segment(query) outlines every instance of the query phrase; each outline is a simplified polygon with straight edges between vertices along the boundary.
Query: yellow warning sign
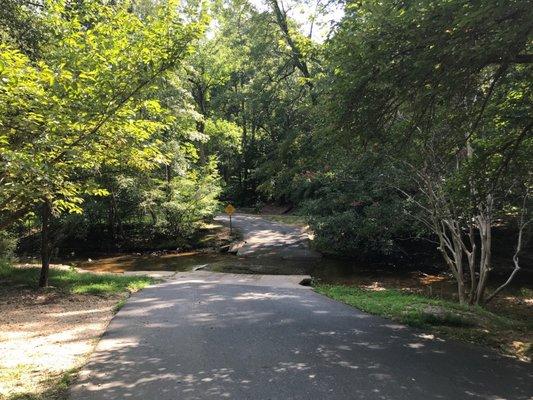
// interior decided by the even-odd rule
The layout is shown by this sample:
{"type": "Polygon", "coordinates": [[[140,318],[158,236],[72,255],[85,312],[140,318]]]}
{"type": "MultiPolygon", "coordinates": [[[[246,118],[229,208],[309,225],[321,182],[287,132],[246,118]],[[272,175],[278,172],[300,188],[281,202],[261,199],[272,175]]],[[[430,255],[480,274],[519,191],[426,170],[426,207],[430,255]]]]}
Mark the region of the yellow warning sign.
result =
{"type": "Polygon", "coordinates": [[[224,208],[225,212],[229,215],[232,215],[236,210],[234,206],[232,204],[228,204],[225,208],[225,210],[224,208]]]}

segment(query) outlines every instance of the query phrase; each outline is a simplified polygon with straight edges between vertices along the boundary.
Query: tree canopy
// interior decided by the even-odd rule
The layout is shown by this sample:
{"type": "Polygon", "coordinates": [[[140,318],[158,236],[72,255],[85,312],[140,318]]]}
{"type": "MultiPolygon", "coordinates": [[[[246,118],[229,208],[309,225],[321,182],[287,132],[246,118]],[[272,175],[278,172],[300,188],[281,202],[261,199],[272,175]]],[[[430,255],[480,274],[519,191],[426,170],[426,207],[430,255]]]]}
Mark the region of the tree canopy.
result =
{"type": "MultiPolygon", "coordinates": [[[[314,231],[318,248],[326,253],[354,257],[403,257],[415,242],[431,241],[456,279],[460,302],[482,303],[491,269],[494,226],[518,226],[513,275],[520,269],[519,256],[525,244],[530,213],[531,176],[533,155],[531,104],[533,10],[528,1],[442,0],[333,2],[220,0],[210,2],[70,0],[8,1],[0,13],[0,229],[14,231],[23,224],[33,224],[59,238],[73,224],[84,227],[86,237],[95,232],[107,231],[115,244],[139,240],[139,231],[159,240],[192,235],[201,220],[217,212],[218,200],[230,200],[241,206],[256,207],[266,203],[284,203],[306,215],[314,231]]],[[[43,264],[50,258],[52,245],[45,239],[43,264]]]]}

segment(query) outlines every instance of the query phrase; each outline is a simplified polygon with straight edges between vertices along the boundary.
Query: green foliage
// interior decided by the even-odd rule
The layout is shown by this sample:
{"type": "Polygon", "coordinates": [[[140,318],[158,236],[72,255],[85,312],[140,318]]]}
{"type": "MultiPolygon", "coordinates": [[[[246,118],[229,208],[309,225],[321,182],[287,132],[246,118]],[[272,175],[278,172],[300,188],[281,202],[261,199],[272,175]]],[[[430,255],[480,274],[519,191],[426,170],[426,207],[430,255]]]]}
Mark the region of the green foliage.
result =
{"type": "Polygon", "coordinates": [[[206,144],[206,150],[208,153],[216,156],[219,164],[221,175],[226,182],[230,181],[230,176],[238,167],[238,158],[241,152],[241,128],[234,122],[221,119],[208,119],[205,123],[205,132],[209,139],[206,144]]]}
{"type": "Polygon", "coordinates": [[[30,3],[9,1],[0,15],[0,225],[3,229],[48,202],[52,203],[57,236],[94,242],[105,239],[119,247],[134,242],[170,243],[193,236],[199,221],[215,213],[218,195],[237,204],[255,207],[268,201],[290,204],[306,213],[320,250],[343,255],[395,255],[402,251],[402,241],[427,235],[428,194],[419,184],[421,174],[449,208],[437,218],[454,217],[465,232],[474,210],[482,209],[489,193],[495,200],[494,216],[505,220],[518,215],[520,197],[531,184],[533,141],[531,134],[531,8],[527,0],[508,2],[421,0],[410,2],[385,2],[374,0],[345,3],[345,16],[323,45],[307,36],[276,0],[261,10],[247,0],[227,0],[199,8],[197,3],[113,1],[88,0],[75,5],[65,0],[49,0],[37,11],[30,3]]]}
{"type": "Polygon", "coordinates": [[[372,154],[350,160],[350,150],[332,147],[330,152],[334,154],[331,158],[315,161],[317,172],[307,172],[294,181],[293,185],[301,188],[299,203],[301,212],[307,215],[311,227],[315,234],[314,243],[319,250],[329,254],[357,257],[395,256],[402,252],[402,239],[409,237],[416,237],[424,233],[423,229],[406,218],[410,208],[399,194],[388,182],[389,177],[384,174],[384,169],[371,170],[373,165],[384,165],[372,154]]]}
{"type": "Polygon", "coordinates": [[[445,208],[441,203],[442,218],[456,217],[463,222],[471,221],[471,211],[482,207],[489,192],[496,201],[495,214],[504,219],[510,218],[509,210],[519,208],[521,194],[531,182],[532,143],[530,118],[531,92],[528,88],[532,70],[528,61],[522,62],[531,50],[527,40],[531,19],[531,9],[525,1],[495,4],[485,2],[421,0],[409,3],[369,1],[346,4],[346,14],[333,38],[326,45],[326,63],[329,73],[318,83],[324,92],[325,115],[318,121],[313,137],[314,159],[306,161],[305,172],[299,172],[288,186],[305,201],[319,247],[336,253],[356,255],[364,251],[389,253],[397,249],[399,240],[429,233],[423,222],[427,211],[414,205],[429,207],[427,195],[419,186],[422,176],[447,203],[445,208]],[[467,142],[472,154],[467,155],[467,142]]]}
{"type": "Polygon", "coordinates": [[[531,102],[531,92],[527,89],[531,74],[531,67],[520,60],[529,49],[527,38],[531,23],[531,9],[526,1],[496,4],[484,2],[422,0],[412,3],[401,4],[370,1],[349,5],[339,31],[328,47],[334,79],[331,93],[332,129],[336,130],[335,137],[341,141],[355,137],[361,151],[367,152],[371,145],[390,166],[393,159],[396,168],[412,175],[420,171],[432,175],[433,180],[442,182],[442,190],[468,212],[473,191],[480,200],[490,192],[502,197],[518,173],[524,174],[532,166],[525,161],[532,152],[531,142],[526,137],[531,128],[528,112],[531,102]],[[466,156],[466,137],[474,155],[466,156]]]}
{"type": "Polygon", "coordinates": [[[220,192],[220,187],[218,175],[216,168],[216,162],[213,157],[206,165],[196,170],[191,171],[184,175],[173,178],[168,185],[168,191],[161,206],[164,217],[159,226],[164,229],[168,229],[171,233],[189,237],[199,228],[198,222],[214,215],[218,208],[218,203],[217,199],[220,192]]]}
{"type": "Polygon", "coordinates": [[[10,260],[13,255],[16,248],[17,242],[17,238],[12,234],[8,232],[0,230],[0,263],[2,259],[5,261],[10,260]]]}
{"type": "Polygon", "coordinates": [[[171,2],[156,9],[155,14],[141,19],[130,12],[127,3],[104,5],[98,1],[85,1],[81,7],[71,7],[63,0],[45,2],[39,18],[47,33],[39,60],[34,63],[22,52],[8,44],[0,44],[0,171],[2,178],[0,189],[0,209],[5,216],[3,223],[7,225],[29,211],[33,205],[49,199],[55,212],[82,212],[83,194],[104,195],[108,193],[95,185],[91,177],[96,171],[104,166],[128,165],[140,169],[151,169],[155,163],[165,160],[157,141],[150,141],[151,137],[172,122],[173,118],[159,103],[157,98],[146,96],[164,73],[173,67],[190,52],[190,42],[202,31],[198,24],[185,24],[180,21],[171,2]]]}
{"type": "MultiPolygon", "coordinates": [[[[201,42],[197,53],[191,63],[193,70],[190,87],[198,112],[204,116],[206,134],[214,134],[206,145],[207,152],[219,156],[219,169],[225,184],[224,196],[239,204],[252,205],[259,201],[289,197],[290,189],[287,183],[293,176],[299,150],[306,142],[299,141],[304,132],[309,131],[309,79],[304,77],[282,30],[271,23],[276,20],[273,11],[260,12],[248,1],[230,0],[220,8],[215,6],[212,14],[217,26],[209,39],[201,42]]],[[[290,37],[301,49],[302,57],[314,70],[316,52],[312,50],[313,44],[296,30],[294,22],[289,19],[290,37]]]]}
{"type": "Polygon", "coordinates": [[[39,5],[31,0],[2,0],[2,6],[0,9],[0,41],[12,44],[18,48],[33,59],[37,58],[39,51],[39,46],[44,34],[42,27],[39,23],[36,11],[39,5]]]}
{"type": "Polygon", "coordinates": [[[329,216],[324,214],[324,209],[315,203],[311,209],[308,202],[305,208],[307,212],[311,213],[310,224],[315,234],[314,244],[316,248],[325,254],[355,256],[361,257],[370,254],[391,254],[394,250],[394,243],[390,235],[385,235],[390,228],[384,229],[383,224],[389,222],[389,214],[382,215],[386,210],[382,208],[372,210],[379,212],[378,218],[370,217],[367,213],[368,211],[347,210],[343,212],[336,210],[329,216]]]}
{"type": "Polygon", "coordinates": [[[172,238],[177,235],[190,236],[199,220],[213,213],[220,188],[215,163],[198,151],[207,138],[197,128],[198,115],[191,107],[192,98],[182,87],[187,74],[181,67],[193,53],[193,44],[201,35],[206,22],[203,11],[199,16],[190,15],[173,0],[155,3],[145,2],[133,5],[129,1],[107,2],[92,0],[75,5],[65,0],[45,1],[38,12],[26,5],[12,6],[9,12],[28,19],[42,34],[35,43],[35,52],[24,51],[12,28],[4,28],[5,40],[0,45],[0,226],[8,227],[46,202],[52,205],[52,234],[55,247],[82,240],[93,241],[94,237],[110,241],[104,248],[116,248],[136,240],[147,231],[151,239],[172,238]]]}

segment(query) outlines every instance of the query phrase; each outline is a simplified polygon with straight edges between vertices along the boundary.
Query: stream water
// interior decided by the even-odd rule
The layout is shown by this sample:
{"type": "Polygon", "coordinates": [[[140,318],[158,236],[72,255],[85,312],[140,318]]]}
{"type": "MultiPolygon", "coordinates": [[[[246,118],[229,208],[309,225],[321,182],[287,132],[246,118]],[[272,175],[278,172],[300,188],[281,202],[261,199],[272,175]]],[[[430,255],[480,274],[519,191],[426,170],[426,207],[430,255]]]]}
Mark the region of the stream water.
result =
{"type": "Polygon", "coordinates": [[[146,270],[185,271],[200,269],[218,272],[270,274],[305,274],[340,277],[348,277],[353,271],[353,267],[348,261],[327,259],[313,260],[288,260],[276,258],[258,257],[254,258],[240,257],[232,254],[212,252],[187,252],[183,253],[124,254],[79,262],[75,263],[79,268],[103,272],[109,272],[142,271],[146,270]]]}
{"type": "Polygon", "coordinates": [[[288,260],[276,258],[247,258],[225,253],[209,252],[187,252],[181,253],[171,252],[169,253],[137,254],[124,254],[80,261],[74,263],[81,268],[94,271],[119,273],[129,271],[154,271],[158,270],[173,271],[187,271],[200,269],[218,272],[234,273],[279,274],[307,274],[324,282],[337,282],[348,283],[355,282],[359,284],[376,285],[377,281],[382,282],[387,281],[391,284],[408,281],[414,286],[427,287],[431,290],[446,290],[448,285],[448,280],[437,274],[427,274],[428,270],[423,273],[419,269],[384,265],[361,264],[352,260],[335,259],[325,258],[308,260],[288,260]]]}

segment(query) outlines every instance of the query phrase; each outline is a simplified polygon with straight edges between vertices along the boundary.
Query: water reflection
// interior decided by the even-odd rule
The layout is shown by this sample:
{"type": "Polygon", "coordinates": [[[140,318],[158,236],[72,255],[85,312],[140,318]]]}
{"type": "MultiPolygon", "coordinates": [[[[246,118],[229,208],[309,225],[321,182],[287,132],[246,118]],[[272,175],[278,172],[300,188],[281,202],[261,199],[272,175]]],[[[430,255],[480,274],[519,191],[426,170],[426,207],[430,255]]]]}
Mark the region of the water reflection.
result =
{"type": "Polygon", "coordinates": [[[94,271],[120,273],[128,271],[188,271],[203,265],[219,262],[224,259],[224,254],[203,252],[185,252],[181,253],[175,252],[170,252],[166,253],[159,253],[141,254],[137,253],[129,254],[121,254],[109,257],[101,257],[75,262],[78,267],[94,271]]]}
{"type": "Polygon", "coordinates": [[[453,288],[446,276],[436,274],[430,275],[423,273],[417,268],[411,269],[389,265],[379,265],[365,264],[351,260],[322,258],[317,260],[290,260],[268,257],[247,258],[225,253],[209,252],[171,252],[167,253],[139,254],[122,254],[110,257],[95,258],[94,260],[77,262],[76,266],[93,271],[121,273],[127,271],[187,271],[199,269],[217,272],[257,274],[290,275],[308,274],[324,282],[351,283],[366,286],[371,290],[382,290],[382,285],[391,286],[406,285],[406,280],[410,282],[412,287],[424,287],[430,290],[447,291],[447,287],[453,288]]]}

